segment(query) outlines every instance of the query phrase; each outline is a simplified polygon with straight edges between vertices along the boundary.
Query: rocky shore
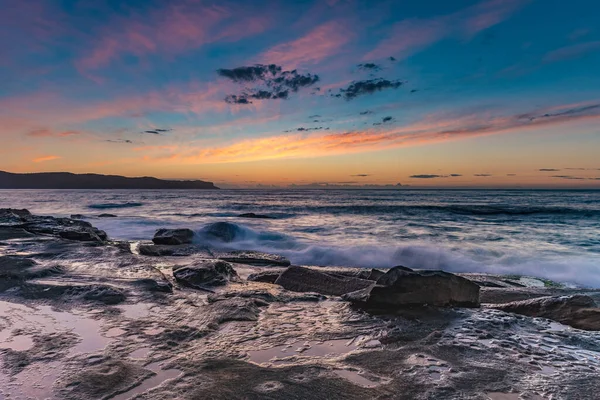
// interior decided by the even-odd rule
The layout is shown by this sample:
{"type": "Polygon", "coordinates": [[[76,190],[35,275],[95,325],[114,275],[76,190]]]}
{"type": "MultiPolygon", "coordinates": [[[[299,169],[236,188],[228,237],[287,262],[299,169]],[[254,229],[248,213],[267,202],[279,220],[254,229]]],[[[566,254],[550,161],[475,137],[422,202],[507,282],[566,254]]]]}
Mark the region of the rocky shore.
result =
{"type": "MultiPolygon", "coordinates": [[[[145,242],[115,241],[81,217],[61,218],[32,215],[28,210],[0,209],[0,398],[113,399],[505,399],[596,399],[600,390],[600,290],[568,287],[532,277],[456,274],[390,265],[389,269],[371,269],[297,266],[281,256],[256,252],[223,250],[237,235],[236,226],[223,221],[206,227],[202,236],[223,244],[217,249],[199,241],[192,229],[160,230],[145,242]]],[[[267,218],[246,215],[239,218],[267,218]]]]}

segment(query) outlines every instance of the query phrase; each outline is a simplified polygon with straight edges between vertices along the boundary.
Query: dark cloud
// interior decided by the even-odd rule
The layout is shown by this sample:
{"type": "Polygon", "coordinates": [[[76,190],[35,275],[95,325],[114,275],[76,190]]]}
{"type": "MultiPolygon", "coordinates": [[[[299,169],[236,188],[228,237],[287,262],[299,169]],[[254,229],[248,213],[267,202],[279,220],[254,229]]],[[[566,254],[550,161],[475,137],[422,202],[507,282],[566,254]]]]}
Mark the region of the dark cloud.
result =
{"type": "Polygon", "coordinates": [[[375,71],[379,71],[382,69],[380,65],[373,63],[365,63],[363,64],[359,64],[357,65],[358,69],[368,71],[374,72],[375,71]]]}
{"type": "Polygon", "coordinates": [[[571,180],[584,180],[587,178],[571,176],[567,175],[557,175],[555,176],[551,176],[554,178],[564,179],[571,180]]]}
{"type": "Polygon", "coordinates": [[[417,89],[413,89],[409,92],[411,93],[415,93],[419,90],[417,89]]]}
{"type": "Polygon", "coordinates": [[[586,113],[590,111],[595,111],[600,109],[600,104],[594,104],[590,105],[577,107],[554,113],[548,113],[541,115],[535,115],[530,113],[526,114],[522,114],[517,117],[524,119],[529,119],[531,122],[537,119],[546,118],[572,116],[586,113]]]}
{"type": "Polygon", "coordinates": [[[287,133],[297,131],[301,132],[306,131],[328,130],[331,128],[327,127],[313,127],[307,128],[303,127],[299,127],[299,128],[283,131],[287,133]]]}
{"type": "Polygon", "coordinates": [[[331,96],[338,97],[343,97],[347,100],[351,100],[359,96],[370,94],[388,89],[397,89],[404,84],[399,80],[390,81],[382,78],[373,79],[353,82],[345,89],[340,89],[340,93],[331,96]]]}
{"type": "Polygon", "coordinates": [[[507,174],[507,176],[516,176],[516,174],[507,174]]]}
{"type": "Polygon", "coordinates": [[[393,119],[393,117],[389,116],[385,117],[382,120],[383,123],[391,122],[393,119]]]}
{"type": "Polygon", "coordinates": [[[541,172],[556,172],[560,171],[560,169],[546,168],[542,168],[538,170],[541,172]]]}
{"type": "Polygon", "coordinates": [[[133,144],[133,141],[124,139],[118,139],[114,140],[108,139],[109,140],[105,140],[105,142],[116,143],[122,143],[129,144],[133,144]]]}
{"type": "Polygon", "coordinates": [[[474,174],[474,176],[479,177],[489,177],[493,175],[489,174],[474,174]]]}
{"type": "Polygon", "coordinates": [[[356,175],[351,175],[349,176],[356,177],[368,177],[371,175],[367,174],[354,174],[356,175]]]}
{"type": "Polygon", "coordinates": [[[309,119],[320,118],[321,118],[321,115],[315,114],[316,115],[312,115],[308,117],[309,119]]]}
{"type": "Polygon", "coordinates": [[[392,55],[391,57],[390,55],[389,60],[393,62],[396,61],[396,57],[395,59],[392,55]]]}
{"type": "Polygon", "coordinates": [[[288,71],[284,71],[281,66],[273,64],[267,65],[258,64],[253,66],[245,66],[232,69],[220,69],[216,71],[219,75],[232,81],[239,84],[253,83],[256,87],[245,88],[239,93],[226,96],[225,101],[231,104],[251,104],[253,100],[287,99],[291,93],[295,93],[301,89],[312,85],[319,81],[319,76],[308,73],[306,74],[300,74],[296,70],[288,71]]]}
{"type": "Polygon", "coordinates": [[[142,133],[146,133],[158,135],[171,131],[173,130],[171,129],[163,129],[157,128],[159,129],[147,130],[142,132],[142,133]]]}
{"type": "Polygon", "coordinates": [[[370,110],[365,110],[367,111],[360,112],[360,115],[369,115],[374,114],[374,112],[370,110]]]}
{"type": "Polygon", "coordinates": [[[409,177],[411,178],[422,179],[426,179],[439,178],[444,177],[440,175],[426,174],[421,174],[419,175],[413,175],[409,177]]]}
{"type": "Polygon", "coordinates": [[[567,170],[585,170],[585,168],[564,168],[567,170]]]}
{"type": "Polygon", "coordinates": [[[453,177],[460,177],[463,175],[459,174],[451,174],[448,176],[453,177]]]}

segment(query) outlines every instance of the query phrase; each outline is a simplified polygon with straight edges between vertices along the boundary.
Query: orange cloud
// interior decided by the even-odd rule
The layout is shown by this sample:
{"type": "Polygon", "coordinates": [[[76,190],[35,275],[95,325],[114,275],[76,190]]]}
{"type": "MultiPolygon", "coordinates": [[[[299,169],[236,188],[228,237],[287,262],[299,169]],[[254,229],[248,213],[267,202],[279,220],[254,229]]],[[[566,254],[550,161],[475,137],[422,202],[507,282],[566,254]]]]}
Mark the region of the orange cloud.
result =
{"type": "Polygon", "coordinates": [[[505,116],[477,115],[467,115],[457,118],[443,118],[432,116],[415,124],[383,130],[379,129],[345,132],[281,135],[263,138],[248,139],[220,147],[202,148],[191,148],[182,146],[171,148],[166,152],[159,148],[145,149],[151,153],[144,156],[145,161],[165,161],[190,164],[201,163],[219,163],[238,162],[287,158],[300,158],[339,154],[346,154],[401,147],[435,143],[500,133],[511,133],[556,126],[569,123],[600,120],[600,105],[589,104],[578,108],[554,107],[552,113],[548,113],[548,109],[540,110],[527,114],[505,116]]]}
{"type": "Polygon", "coordinates": [[[37,163],[60,159],[63,157],[52,155],[48,155],[50,156],[44,156],[33,159],[32,162],[37,163]]]}
{"type": "Polygon", "coordinates": [[[258,62],[263,63],[281,65],[287,69],[294,69],[301,65],[316,64],[323,60],[340,52],[342,48],[349,40],[351,36],[350,32],[339,22],[335,21],[331,21],[320,25],[304,36],[296,40],[289,42],[280,44],[273,47],[257,57],[258,62]]]}
{"type": "Polygon", "coordinates": [[[81,135],[81,132],[72,130],[64,131],[54,131],[50,129],[44,128],[39,129],[35,129],[27,133],[28,136],[35,137],[65,137],[77,135],[81,135]]]}

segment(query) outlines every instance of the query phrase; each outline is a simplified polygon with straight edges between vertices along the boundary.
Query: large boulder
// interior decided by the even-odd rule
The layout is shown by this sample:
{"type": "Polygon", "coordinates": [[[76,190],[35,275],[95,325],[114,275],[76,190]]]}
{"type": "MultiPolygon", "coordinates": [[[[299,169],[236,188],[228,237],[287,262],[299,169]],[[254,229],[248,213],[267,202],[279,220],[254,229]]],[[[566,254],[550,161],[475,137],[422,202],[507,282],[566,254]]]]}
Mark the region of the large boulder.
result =
{"type": "Polygon", "coordinates": [[[316,270],[308,268],[295,266],[291,266],[284,271],[274,283],[283,287],[288,290],[296,292],[314,292],[326,295],[341,295],[363,289],[372,286],[375,282],[352,277],[335,276],[320,272],[316,270]]]}
{"type": "Polygon", "coordinates": [[[348,294],[344,298],[349,301],[373,308],[387,308],[428,305],[435,306],[452,306],[479,307],[479,286],[473,282],[453,274],[442,271],[415,271],[408,268],[399,266],[391,269],[379,278],[376,285],[348,294]]]}
{"type": "Polygon", "coordinates": [[[0,208],[0,224],[5,225],[14,225],[22,223],[27,217],[31,216],[31,214],[27,209],[22,209],[0,208]]]}
{"type": "Polygon", "coordinates": [[[238,225],[227,222],[218,222],[209,225],[204,228],[203,232],[207,238],[211,239],[215,239],[224,242],[232,242],[235,238],[240,236],[241,231],[238,225]]]}
{"type": "Polygon", "coordinates": [[[202,289],[213,286],[221,286],[226,284],[230,281],[239,281],[239,276],[230,264],[221,260],[203,260],[189,265],[174,267],[173,274],[176,280],[183,285],[195,288],[202,289]]]}
{"type": "Polygon", "coordinates": [[[549,319],[569,325],[579,329],[596,331],[600,331],[600,311],[595,302],[591,297],[584,295],[572,295],[570,296],[544,297],[501,304],[489,305],[489,307],[508,312],[534,317],[540,317],[549,319]]]}
{"type": "Polygon", "coordinates": [[[152,240],[155,244],[162,245],[175,245],[188,244],[192,243],[194,235],[193,231],[189,229],[160,229],[156,231],[156,232],[152,240]]]}
{"type": "Polygon", "coordinates": [[[248,281],[267,283],[274,284],[277,280],[283,271],[284,270],[278,269],[270,269],[270,270],[258,272],[256,273],[250,274],[247,278],[248,281]]]}

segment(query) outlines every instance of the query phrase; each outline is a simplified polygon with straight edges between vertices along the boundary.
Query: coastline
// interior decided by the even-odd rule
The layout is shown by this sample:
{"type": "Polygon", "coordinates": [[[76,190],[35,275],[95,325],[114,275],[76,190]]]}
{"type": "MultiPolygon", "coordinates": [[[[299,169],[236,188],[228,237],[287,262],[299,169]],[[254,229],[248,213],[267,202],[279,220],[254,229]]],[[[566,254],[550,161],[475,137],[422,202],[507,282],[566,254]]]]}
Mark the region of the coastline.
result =
{"type": "MultiPolygon", "coordinates": [[[[600,310],[588,302],[598,302],[600,291],[560,287],[549,281],[479,274],[452,274],[390,269],[291,266],[284,257],[249,251],[226,252],[191,242],[194,233],[185,229],[164,231],[143,242],[113,241],[89,222],[67,218],[37,217],[21,209],[0,211],[1,272],[0,315],[3,319],[0,382],[5,394],[24,393],[69,399],[111,397],[124,399],[137,395],[147,399],[211,397],[215,399],[305,397],[328,399],[403,398],[465,398],[498,399],[520,395],[529,398],[593,398],[599,385],[597,375],[600,368],[600,332],[574,328],[557,320],[589,329],[600,323],[600,310]],[[411,279],[410,303],[400,307],[399,282],[411,279]],[[416,302],[423,292],[429,304],[416,302]],[[356,287],[364,288],[350,293],[341,293],[356,287]]],[[[224,222],[209,231],[224,241],[231,232],[231,226],[224,222]]]]}

